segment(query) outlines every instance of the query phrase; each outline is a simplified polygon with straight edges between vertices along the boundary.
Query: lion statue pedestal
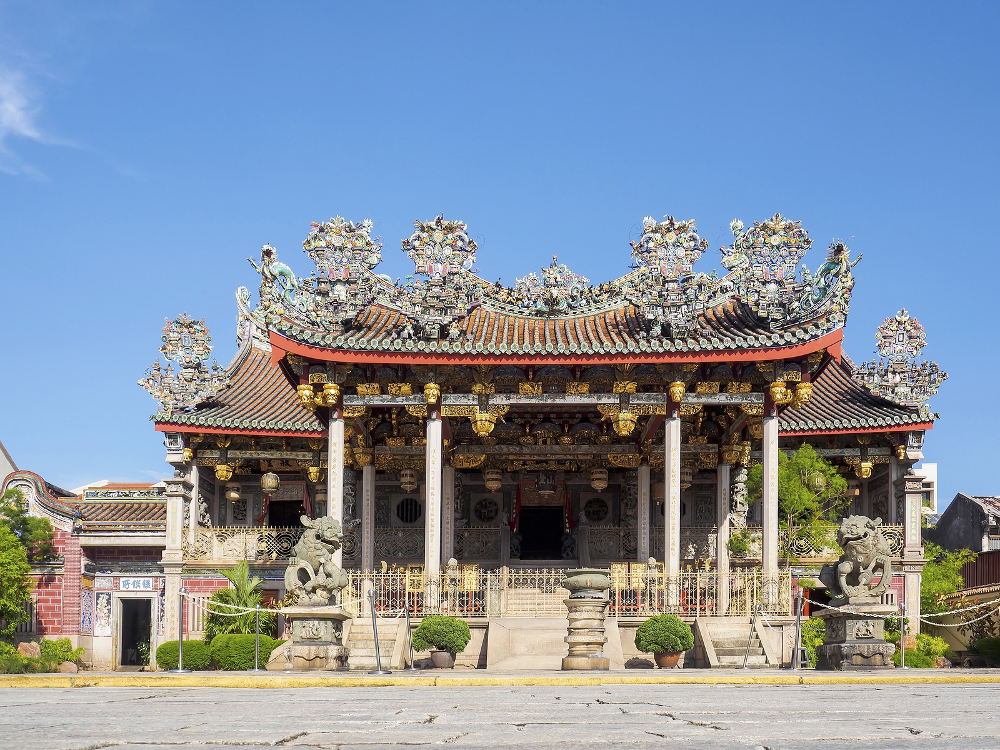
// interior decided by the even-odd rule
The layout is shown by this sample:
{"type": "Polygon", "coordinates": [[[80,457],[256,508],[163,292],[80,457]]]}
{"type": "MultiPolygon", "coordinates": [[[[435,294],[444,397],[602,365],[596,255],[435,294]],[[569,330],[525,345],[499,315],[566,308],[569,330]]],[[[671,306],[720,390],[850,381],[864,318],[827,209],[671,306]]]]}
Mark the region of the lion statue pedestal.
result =
{"type": "Polygon", "coordinates": [[[297,603],[282,609],[282,613],[291,625],[291,640],[273,651],[266,668],[271,671],[344,670],[348,667],[349,649],[343,644],[343,622],[352,616],[333,601],[349,582],[348,575],[333,561],[333,553],[341,547],[342,530],[340,522],[331,516],[314,519],[302,516],[300,520],[306,530],[295,546],[285,573],[286,591],[297,603]]]}
{"type": "Polygon", "coordinates": [[[819,578],[827,587],[831,596],[829,605],[839,609],[822,609],[815,615],[825,620],[825,644],[817,648],[817,669],[856,670],[892,669],[895,646],[884,641],[884,618],[896,614],[896,607],[882,603],[882,596],[891,583],[891,552],[879,528],[880,520],[859,516],[850,516],[842,521],[837,537],[838,543],[844,551],[836,565],[824,565],[819,578]],[[873,584],[876,569],[881,573],[879,583],[873,584]]]}

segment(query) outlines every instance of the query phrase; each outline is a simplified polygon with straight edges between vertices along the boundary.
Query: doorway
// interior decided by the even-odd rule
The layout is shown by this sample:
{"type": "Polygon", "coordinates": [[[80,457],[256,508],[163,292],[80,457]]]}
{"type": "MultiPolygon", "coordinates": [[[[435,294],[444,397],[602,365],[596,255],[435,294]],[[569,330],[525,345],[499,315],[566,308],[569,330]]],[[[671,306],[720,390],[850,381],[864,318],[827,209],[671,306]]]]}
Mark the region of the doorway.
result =
{"type": "Polygon", "coordinates": [[[519,531],[522,535],[521,548],[521,560],[559,560],[562,556],[562,544],[564,517],[562,507],[530,507],[520,509],[519,531]]]}
{"type": "Polygon", "coordinates": [[[120,666],[146,666],[149,662],[152,632],[151,628],[152,616],[152,600],[148,598],[132,599],[122,598],[120,602],[121,606],[121,631],[119,661],[120,666]]]}
{"type": "Polygon", "coordinates": [[[269,506],[268,515],[268,524],[273,527],[300,527],[300,518],[304,513],[304,509],[302,503],[298,501],[284,501],[276,502],[272,501],[269,506]]]}

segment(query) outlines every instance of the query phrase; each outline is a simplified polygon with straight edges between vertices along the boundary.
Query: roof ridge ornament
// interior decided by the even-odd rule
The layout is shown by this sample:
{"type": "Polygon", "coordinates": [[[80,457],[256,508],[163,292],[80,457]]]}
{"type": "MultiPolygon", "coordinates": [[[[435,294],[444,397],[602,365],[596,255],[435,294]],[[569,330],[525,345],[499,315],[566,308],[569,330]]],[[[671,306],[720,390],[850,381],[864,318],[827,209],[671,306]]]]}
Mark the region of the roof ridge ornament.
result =
{"type": "Polygon", "coordinates": [[[938,363],[931,361],[916,362],[916,357],[926,345],[926,332],[922,324],[908,313],[906,309],[901,309],[896,315],[885,319],[875,332],[876,348],[879,359],[860,364],[852,375],[855,379],[866,386],[873,394],[905,406],[919,407],[922,416],[932,417],[926,401],[936,394],[941,384],[948,378],[948,374],[940,369],[938,363]]]}
{"type": "Polygon", "coordinates": [[[349,221],[338,215],[327,222],[312,222],[311,230],[303,244],[304,250],[315,263],[318,274],[331,279],[344,280],[357,277],[363,269],[374,269],[382,259],[381,253],[382,243],[380,238],[371,239],[371,231],[373,224],[371,219],[366,218],[359,222],[349,221]]]}
{"type": "Polygon", "coordinates": [[[146,377],[136,382],[160,402],[160,413],[168,415],[178,410],[190,409],[212,398],[228,384],[228,374],[215,361],[209,368],[206,363],[212,351],[210,332],[204,321],[195,320],[186,314],[182,314],[173,320],[166,319],[161,340],[160,352],[168,362],[164,367],[158,358],[147,371],[146,377]],[[176,363],[179,367],[176,374],[170,362],[176,363]]]}
{"type": "Polygon", "coordinates": [[[402,241],[402,248],[415,264],[416,272],[436,280],[441,279],[452,273],[458,273],[471,270],[476,260],[477,243],[467,234],[467,225],[459,220],[445,220],[441,214],[430,222],[414,221],[415,231],[410,237],[402,241]]]}

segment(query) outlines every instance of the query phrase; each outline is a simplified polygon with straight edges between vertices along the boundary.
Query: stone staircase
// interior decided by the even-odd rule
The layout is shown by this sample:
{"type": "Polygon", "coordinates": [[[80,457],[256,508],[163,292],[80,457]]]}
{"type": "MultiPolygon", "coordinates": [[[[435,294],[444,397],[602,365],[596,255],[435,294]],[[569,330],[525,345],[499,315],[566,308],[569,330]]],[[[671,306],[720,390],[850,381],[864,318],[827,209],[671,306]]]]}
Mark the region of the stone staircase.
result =
{"type": "Polygon", "coordinates": [[[728,668],[739,668],[743,666],[745,655],[748,667],[766,667],[766,658],[762,645],[755,632],[750,641],[749,652],[747,648],[747,635],[745,634],[741,637],[731,637],[713,638],[713,644],[718,662],[716,666],[728,668]]]}
{"type": "Polygon", "coordinates": [[[700,636],[705,646],[705,666],[716,668],[743,668],[745,657],[747,667],[760,668],[776,665],[769,662],[767,651],[762,643],[756,629],[752,630],[749,618],[702,618],[698,624],[700,636]]]}
{"type": "MultiPolygon", "coordinates": [[[[366,618],[354,621],[347,636],[346,644],[350,650],[349,659],[349,667],[353,670],[371,670],[376,669],[375,643],[370,620],[366,618]]],[[[399,632],[399,620],[395,618],[380,618],[378,622],[379,646],[382,668],[387,669],[400,666],[393,662],[397,637],[399,632]]]]}

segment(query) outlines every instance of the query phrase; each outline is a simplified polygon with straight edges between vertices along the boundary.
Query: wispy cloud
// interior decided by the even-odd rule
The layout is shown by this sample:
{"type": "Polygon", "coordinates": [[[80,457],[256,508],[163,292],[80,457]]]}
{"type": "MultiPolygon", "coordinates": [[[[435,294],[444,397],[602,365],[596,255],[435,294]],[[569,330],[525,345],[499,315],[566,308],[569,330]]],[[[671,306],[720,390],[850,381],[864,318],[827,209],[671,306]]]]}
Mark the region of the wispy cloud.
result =
{"type": "Polygon", "coordinates": [[[23,175],[37,179],[44,179],[44,175],[41,171],[24,161],[14,152],[12,144],[19,139],[42,143],[56,143],[56,139],[48,138],[37,124],[39,105],[37,95],[22,73],[0,66],[0,172],[15,175],[23,175]]]}

